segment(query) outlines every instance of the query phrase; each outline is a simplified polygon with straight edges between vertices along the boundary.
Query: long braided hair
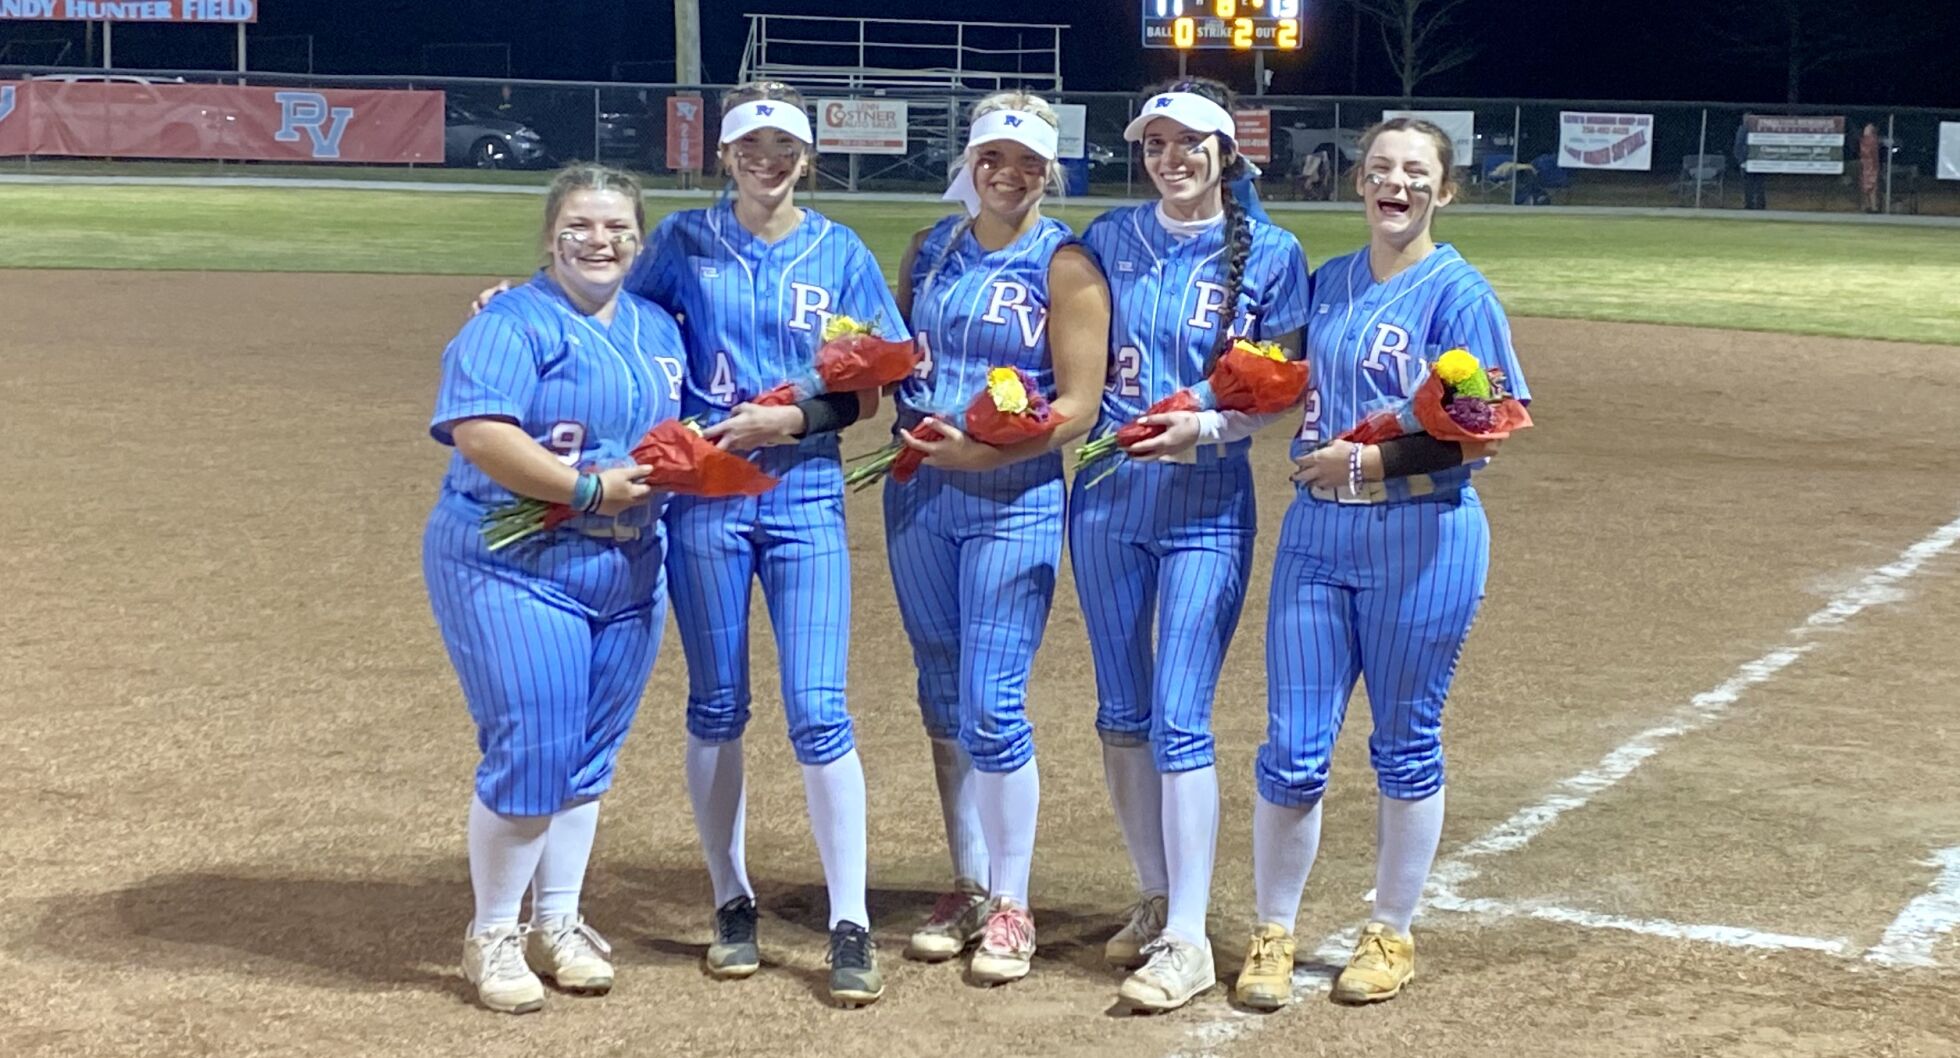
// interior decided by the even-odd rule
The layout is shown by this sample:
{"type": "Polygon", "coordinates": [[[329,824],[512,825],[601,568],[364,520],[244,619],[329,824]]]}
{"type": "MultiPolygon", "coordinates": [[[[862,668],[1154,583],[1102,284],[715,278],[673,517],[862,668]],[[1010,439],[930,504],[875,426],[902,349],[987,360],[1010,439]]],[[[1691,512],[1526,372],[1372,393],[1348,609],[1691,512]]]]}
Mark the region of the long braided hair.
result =
{"type": "MultiPolygon", "coordinates": [[[[1219,137],[1219,177],[1227,240],[1227,319],[1207,363],[1207,371],[1232,343],[1239,314],[1239,300],[1252,245],[1251,220],[1243,204],[1232,191],[1231,182],[1247,177],[1249,169],[1235,142],[1219,137]]],[[[1167,92],[1189,93],[1206,98],[1232,113],[1236,102],[1235,94],[1224,83],[1204,78],[1185,78],[1152,88],[1145,95],[1145,99],[1167,92]]]]}
{"type": "MultiPolygon", "coordinates": [[[[1006,110],[1028,113],[1052,126],[1059,128],[1059,117],[1051,105],[1040,96],[1022,91],[1004,91],[983,97],[975,103],[969,116],[969,123],[991,113],[1006,110]]],[[[973,226],[974,218],[963,211],[961,217],[914,293],[915,298],[929,287],[960,241],[973,226]]],[[[1047,194],[1059,194],[1063,185],[1063,175],[1058,161],[1050,161],[1046,178],[1047,194]]],[[[972,165],[972,158],[962,155],[960,164],[972,165]]]]}

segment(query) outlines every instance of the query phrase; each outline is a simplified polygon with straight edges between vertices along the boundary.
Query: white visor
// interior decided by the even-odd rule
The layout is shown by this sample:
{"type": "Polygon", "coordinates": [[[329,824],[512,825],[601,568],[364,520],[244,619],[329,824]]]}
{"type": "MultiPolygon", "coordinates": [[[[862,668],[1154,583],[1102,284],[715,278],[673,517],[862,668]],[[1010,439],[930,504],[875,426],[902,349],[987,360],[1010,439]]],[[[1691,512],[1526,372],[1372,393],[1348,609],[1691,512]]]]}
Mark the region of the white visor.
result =
{"type": "Polygon", "coordinates": [[[809,118],[800,106],[778,100],[756,100],[739,105],[726,113],[721,122],[719,144],[726,145],[753,131],[764,128],[773,128],[789,134],[807,146],[814,142],[809,118]]]}
{"type": "Polygon", "coordinates": [[[1167,118],[1199,133],[1217,133],[1236,143],[1236,125],[1233,117],[1224,107],[1196,93],[1166,92],[1153,97],[1144,106],[1139,114],[1125,129],[1124,136],[1128,142],[1141,142],[1146,128],[1156,118],[1167,118]]]}
{"type": "MultiPolygon", "coordinates": [[[[1037,115],[1026,111],[1002,110],[989,113],[973,120],[966,146],[969,152],[984,144],[1004,140],[1016,142],[1048,161],[1054,161],[1059,152],[1059,130],[1037,115]]],[[[969,168],[963,164],[954,174],[950,184],[941,201],[958,202],[964,206],[969,216],[977,216],[980,211],[981,199],[969,168]]]]}

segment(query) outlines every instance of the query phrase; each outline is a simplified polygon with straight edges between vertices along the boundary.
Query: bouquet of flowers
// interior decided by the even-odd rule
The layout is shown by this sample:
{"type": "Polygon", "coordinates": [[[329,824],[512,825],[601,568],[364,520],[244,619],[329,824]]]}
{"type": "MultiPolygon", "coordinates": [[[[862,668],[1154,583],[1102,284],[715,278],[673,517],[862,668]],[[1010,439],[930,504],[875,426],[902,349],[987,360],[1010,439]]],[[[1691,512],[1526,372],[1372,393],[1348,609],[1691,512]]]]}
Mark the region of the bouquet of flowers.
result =
{"type": "Polygon", "coordinates": [[[821,343],[810,371],[798,379],[788,380],[749,401],[760,406],[785,406],[826,393],[876,389],[902,380],[914,371],[920,359],[915,341],[894,342],[877,337],[876,326],[840,315],[830,317],[821,331],[821,343]]]}
{"type": "MultiPolygon", "coordinates": [[[[630,453],[631,464],[652,467],[643,482],[658,491],[708,497],[756,496],[775,486],[779,480],[761,471],[754,463],[720,449],[704,438],[694,423],[670,420],[655,425],[630,453]]],[[[497,551],[556,529],[581,514],[569,506],[528,497],[486,513],[481,526],[490,551],[497,551]]]]}
{"type": "MultiPolygon", "coordinates": [[[[1204,381],[1159,400],[1146,409],[1146,417],[1176,411],[1228,410],[1268,415],[1287,409],[1300,400],[1309,379],[1309,365],[1304,361],[1289,361],[1278,344],[1238,339],[1227,349],[1204,381]]],[[[1166,431],[1161,425],[1131,422],[1078,448],[1078,473],[1107,460],[1110,464],[1084,486],[1092,486],[1115,471],[1128,448],[1166,431]]]]}
{"type": "MultiPolygon", "coordinates": [[[[971,439],[994,446],[1006,446],[1046,435],[1064,421],[1064,417],[1056,413],[1030,377],[1016,367],[996,367],[989,370],[985,387],[972,399],[963,413],[963,430],[971,439]]],[[[926,459],[926,454],[895,440],[883,448],[853,460],[860,463],[845,476],[846,484],[861,491],[889,473],[899,483],[909,482],[926,459]]],[[[943,439],[944,435],[930,424],[923,424],[912,433],[922,440],[943,439]]]]}
{"type": "Polygon", "coordinates": [[[1434,362],[1416,392],[1399,405],[1375,411],[1337,439],[1361,445],[1372,444],[1421,431],[1441,441],[1474,442],[1500,441],[1533,424],[1525,406],[1506,392],[1501,371],[1486,369],[1474,355],[1460,348],[1445,352],[1434,362]]]}

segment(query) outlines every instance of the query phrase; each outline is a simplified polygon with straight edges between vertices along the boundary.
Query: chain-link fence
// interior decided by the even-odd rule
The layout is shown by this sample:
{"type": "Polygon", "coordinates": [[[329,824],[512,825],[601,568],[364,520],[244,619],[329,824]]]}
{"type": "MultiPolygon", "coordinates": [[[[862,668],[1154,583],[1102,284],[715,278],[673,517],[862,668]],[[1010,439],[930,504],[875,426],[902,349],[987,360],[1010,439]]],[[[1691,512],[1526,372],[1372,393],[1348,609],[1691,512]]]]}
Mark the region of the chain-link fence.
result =
{"type": "MultiPolygon", "coordinates": [[[[1960,123],[1960,112],[1919,108],[1439,99],[1407,102],[1384,98],[1261,96],[1241,99],[1241,108],[1268,111],[1273,134],[1260,191],[1271,202],[1352,200],[1359,135],[1388,111],[1412,110],[1439,115],[1460,138],[1461,201],[1534,207],[1600,206],[1960,214],[1960,179],[1938,179],[1941,123],[1960,123]],[[1843,137],[1834,147],[1809,137],[1823,162],[1806,166],[1819,172],[1749,172],[1746,115],[1829,119],[1812,125],[1843,137]],[[1604,168],[1593,168],[1560,132],[1590,115],[1634,119],[1638,150],[1605,149],[1604,168]]],[[[522,81],[480,78],[336,77],[257,73],[244,75],[251,85],[435,89],[445,92],[444,167],[385,167],[30,157],[0,157],[0,172],[41,172],[337,176],[525,182],[540,178],[523,174],[573,160],[596,159],[644,171],[654,187],[719,184],[712,141],[723,86],[522,81]],[[701,170],[675,171],[690,159],[670,157],[670,99],[699,100],[693,145],[701,170]]],[[[941,189],[962,138],[972,94],[890,90],[863,97],[907,104],[904,153],[871,155],[821,154],[815,177],[823,188],[923,192],[941,189]]],[[[1145,196],[1151,191],[1138,154],[1121,137],[1140,100],[1129,93],[1062,93],[1052,101],[1082,106],[1085,158],[1069,163],[1072,195],[1145,196]]],[[[237,73],[117,70],[115,78],[199,82],[237,81],[237,73]]],[[[0,66],[0,81],[33,77],[99,78],[102,71],[0,66]]],[[[850,98],[846,90],[815,94],[850,98]]]]}

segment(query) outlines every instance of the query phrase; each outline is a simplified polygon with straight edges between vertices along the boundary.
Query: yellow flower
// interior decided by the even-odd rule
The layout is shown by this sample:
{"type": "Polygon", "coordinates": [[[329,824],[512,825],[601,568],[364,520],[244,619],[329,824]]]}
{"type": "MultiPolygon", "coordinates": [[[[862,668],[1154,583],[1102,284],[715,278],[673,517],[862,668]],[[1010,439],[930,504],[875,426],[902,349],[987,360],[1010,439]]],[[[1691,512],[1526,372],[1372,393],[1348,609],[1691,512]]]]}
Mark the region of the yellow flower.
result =
{"type": "Polygon", "coordinates": [[[987,386],[990,398],[999,411],[1006,414],[1022,414],[1028,412],[1030,404],[1029,396],[1019,373],[1010,367],[998,367],[990,370],[987,377],[987,386]]]}
{"type": "Polygon", "coordinates": [[[1436,373],[1444,382],[1454,386],[1469,380],[1481,371],[1481,366],[1477,359],[1466,350],[1461,348],[1448,351],[1439,358],[1435,366],[1436,373]]]}
{"type": "Polygon", "coordinates": [[[872,326],[844,315],[833,315],[824,323],[821,333],[821,340],[826,343],[844,337],[872,333],[872,326]]]}
{"type": "Polygon", "coordinates": [[[1284,351],[1276,342],[1257,342],[1241,338],[1234,341],[1234,349],[1240,352],[1247,353],[1276,361],[1285,361],[1287,358],[1284,351]]]}

